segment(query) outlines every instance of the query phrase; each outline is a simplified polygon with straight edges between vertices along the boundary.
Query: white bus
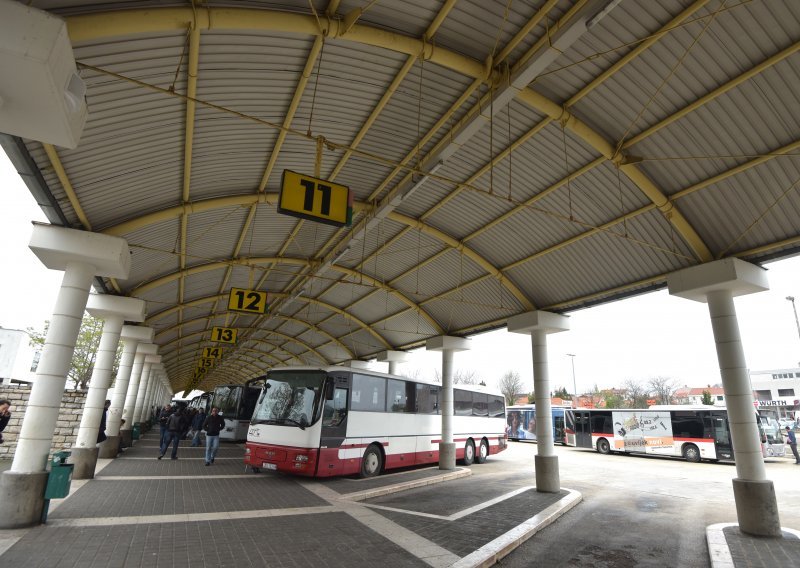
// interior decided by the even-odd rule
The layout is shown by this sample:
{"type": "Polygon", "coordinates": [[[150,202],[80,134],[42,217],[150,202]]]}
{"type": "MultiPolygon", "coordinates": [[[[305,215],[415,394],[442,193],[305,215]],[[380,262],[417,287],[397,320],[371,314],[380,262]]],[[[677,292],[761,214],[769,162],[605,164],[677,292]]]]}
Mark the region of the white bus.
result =
{"type": "MultiPolygon", "coordinates": [[[[614,452],[682,457],[691,462],[698,462],[702,459],[734,461],[734,456],[727,409],[720,407],[677,405],[652,406],[648,409],[586,409],[566,410],[566,437],[568,446],[592,448],[603,454],[614,452]]],[[[762,453],[765,457],[785,455],[783,443],[772,443],[768,440],[761,423],[760,418],[756,412],[756,419],[762,444],[762,453]]]]}
{"type": "Polygon", "coordinates": [[[220,441],[227,441],[240,442],[246,440],[251,417],[260,392],[259,386],[253,386],[259,381],[263,381],[263,377],[242,384],[220,385],[215,388],[211,400],[211,405],[219,408],[219,414],[225,419],[225,427],[220,433],[220,441]]]}
{"type": "MultiPolygon", "coordinates": [[[[322,368],[290,367],[270,370],[253,415],[246,442],[245,463],[257,472],[262,468],[315,477],[360,474],[363,478],[378,475],[382,470],[438,462],[441,437],[440,384],[340,366],[322,368]]],[[[456,446],[456,457],[466,464],[483,463],[488,456],[506,449],[504,397],[498,392],[476,386],[459,385],[454,391],[453,437],[456,446]]]]}

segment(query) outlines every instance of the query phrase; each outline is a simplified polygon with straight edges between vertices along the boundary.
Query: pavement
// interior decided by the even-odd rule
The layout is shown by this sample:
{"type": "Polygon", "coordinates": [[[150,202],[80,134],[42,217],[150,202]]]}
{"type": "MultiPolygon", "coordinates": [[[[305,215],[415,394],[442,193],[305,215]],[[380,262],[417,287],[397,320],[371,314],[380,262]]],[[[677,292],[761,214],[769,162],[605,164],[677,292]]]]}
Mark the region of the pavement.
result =
{"type": "MultiPolygon", "coordinates": [[[[313,480],[269,472],[254,474],[242,465],[243,445],[222,445],[213,466],[204,466],[203,449],[180,446],[177,460],[157,459],[157,433],[150,432],[115,460],[99,460],[94,480],[73,481],[69,497],[51,502],[48,524],[26,529],[0,531],[0,566],[29,567],[202,567],[206,566],[345,567],[380,564],[382,568],[422,566],[467,568],[493,565],[529,538],[558,538],[558,519],[580,504],[582,496],[566,487],[557,493],[537,493],[531,474],[510,476],[498,484],[496,475],[483,476],[481,464],[444,472],[435,467],[414,468],[369,479],[340,478],[313,480]]],[[[735,524],[708,526],[709,566],[716,568],[768,567],[776,568],[800,566],[800,533],[786,529],[783,539],[760,539],[741,534],[735,524]]],[[[550,566],[546,559],[530,558],[530,565],[550,566]]]]}

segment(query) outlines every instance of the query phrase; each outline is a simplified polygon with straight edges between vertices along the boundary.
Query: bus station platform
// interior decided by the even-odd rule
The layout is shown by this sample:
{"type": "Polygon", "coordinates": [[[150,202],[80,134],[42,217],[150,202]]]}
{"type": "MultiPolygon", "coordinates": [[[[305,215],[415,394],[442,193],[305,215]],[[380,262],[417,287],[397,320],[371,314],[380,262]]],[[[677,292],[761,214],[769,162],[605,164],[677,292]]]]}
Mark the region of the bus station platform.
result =
{"type": "MultiPolygon", "coordinates": [[[[213,465],[204,466],[204,447],[192,448],[182,440],[176,461],[168,454],[158,461],[158,433],[152,431],[114,460],[100,460],[94,480],[73,481],[69,497],[52,502],[46,524],[26,529],[0,531],[0,565],[19,567],[165,567],[259,566],[278,567],[348,567],[380,564],[383,568],[420,566],[455,567],[491,566],[527,540],[558,520],[582,500],[581,494],[566,488],[554,494],[536,492],[532,472],[506,472],[489,464],[443,472],[435,467],[417,468],[367,479],[341,478],[314,480],[267,472],[254,473],[243,466],[243,445],[223,444],[213,465]]],[[[758,539],[742,535],[734,525],[717,525],[708,528],[709,559],[698,558],[698,566],[780,568],[800,565],[800,535],[788,530],[784,539],[758,539]]],[[[546,538],[558,538],[559,522],[543,533],[546,538]]],[[[529,565],[548,565],[546,558],[525,558],[529,565]]]]}

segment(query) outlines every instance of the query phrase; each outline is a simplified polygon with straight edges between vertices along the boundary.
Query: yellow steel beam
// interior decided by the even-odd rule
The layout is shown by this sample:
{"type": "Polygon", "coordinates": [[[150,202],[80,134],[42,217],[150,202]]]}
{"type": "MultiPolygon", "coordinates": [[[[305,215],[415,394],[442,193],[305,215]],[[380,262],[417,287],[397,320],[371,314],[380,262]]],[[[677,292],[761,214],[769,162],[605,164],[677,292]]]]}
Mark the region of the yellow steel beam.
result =
{"type": "Polygon", "coordinates": [[[101,12],[66,17],[69,35],[73,44],[103,40],[121,36],[162,33],[186,29],[187,23],[196,22],[199,29],[214,30],[247,30],[292,33],[307,36],[325,36],[331,39],[342,39],[411,55],[424,57],[426,61],[452,69],[465,75],[491,80],[494,75],[483,64],[463,55],[447,50],[425,41],[385,30],[357,24],[346,30],[340,20],[323,20],[321,29],[313,15],[258,9],[205,7],[195,13],[191,8],[154,8],[101,12]]]}

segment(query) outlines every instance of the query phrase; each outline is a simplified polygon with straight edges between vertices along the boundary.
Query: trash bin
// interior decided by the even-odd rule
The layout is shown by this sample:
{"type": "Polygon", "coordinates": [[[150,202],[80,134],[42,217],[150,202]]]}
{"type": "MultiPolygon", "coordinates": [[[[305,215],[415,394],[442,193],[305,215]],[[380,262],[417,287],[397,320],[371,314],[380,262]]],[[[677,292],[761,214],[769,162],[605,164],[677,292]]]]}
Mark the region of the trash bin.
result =
{"type": "Polygon", "coordinates": [[[137,441],[140,437],[140,433],[141,433],[140,429],[140,425],[141,424],[137,423],[133,425],[132,432],[132,439],[137,441]]]}
{"type": "Polygon", "coordinates": [[[62,451],[54,453],[50,463],[50,471],[47,480],[44,497],[44,505],[42,513],[42,523],[46,522],[49,509],[50,499],[67,497],[69,494],[74,465],[65,463],[67,458],[72,454],[68,451],[62,451]]]}
{"type": "Polygon", "coordinates": [[[51,461],[51,469],[49,474],[45,491],[45,499],[61,498],[68,497],[74,465],[65,463],[67,458],[72,454],[68,451],[55,452],[51,461]]]}

